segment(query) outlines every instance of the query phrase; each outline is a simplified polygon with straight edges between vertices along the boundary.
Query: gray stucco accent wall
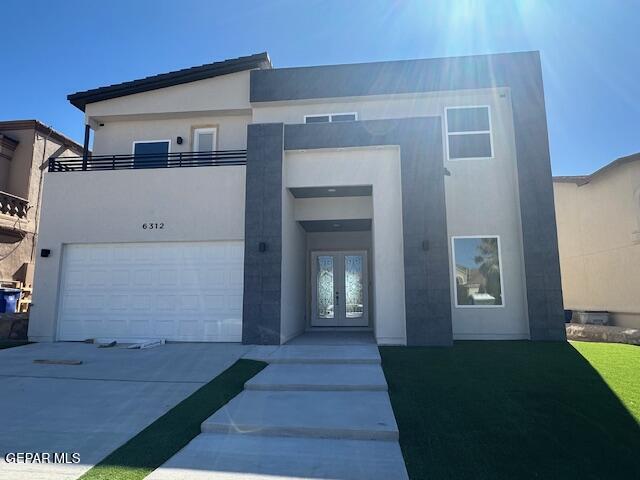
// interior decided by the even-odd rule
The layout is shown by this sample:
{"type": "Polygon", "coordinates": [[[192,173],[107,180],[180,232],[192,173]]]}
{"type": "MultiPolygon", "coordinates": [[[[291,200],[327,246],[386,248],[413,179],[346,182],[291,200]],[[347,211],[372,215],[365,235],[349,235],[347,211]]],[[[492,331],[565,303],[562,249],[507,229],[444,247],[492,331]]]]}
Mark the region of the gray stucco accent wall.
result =
{"type": "Polygon", "coordinates": [[[542,74],[539,56],[537,54],[515,62],[504,62],[504,80],[511,88],[512,106],[516,149],[520,205],[530,334],[531,340],[566,340],[565,326],[554,199],[542,74]]]}
{"type": "Polygon", "coordinates": [[[441,122],[439,117],[416,118],[336,123],[286,125],[284,131],[284,150],[359,147],[386,145],[399,145],[400,151],[404,250],[405,300],[407,343],[411,345],[450,345],[452,340],[451,304],[449,282],[446,215],[442,158],[441,122]]]}
{"type": "Polygon", "coordinates": [[[530,337],[534,340],[565,340],[565,333],[556,225],[541,64],[538,52],[517,53],[435,59],[251,71],[250,98],[252,102],[260,102],[347,97],[505,87],[510,88],[512,103],[518,176],[530,337]]]}
{"type": "Polygon", "coordinates": [[[283,150],[283,124],[279,124],[254,124],[248,126],[247,144],[245,230],[243,317],[242,341],[246,344],[280,344],[281,280],[282,240],[282,172],[283,150]],[[264,243],[266,248],[262,253],[259,248],[260,243],[264,243]]]}

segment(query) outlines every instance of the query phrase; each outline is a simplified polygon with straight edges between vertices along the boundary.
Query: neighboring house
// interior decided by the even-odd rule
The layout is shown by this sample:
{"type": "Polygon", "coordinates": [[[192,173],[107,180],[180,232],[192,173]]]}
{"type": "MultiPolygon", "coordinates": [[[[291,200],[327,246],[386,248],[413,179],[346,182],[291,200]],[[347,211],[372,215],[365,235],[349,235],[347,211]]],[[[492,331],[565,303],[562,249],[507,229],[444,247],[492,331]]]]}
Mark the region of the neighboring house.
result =
{"type": "Polygon", "coordinates": [[[566,308],[574,310],[608,311],[613,325],[640,328],[640,152],[614,161],[590,175],[554,177],[554,188],[563,291],[566,308]]]}
{"type": "Polygon", "coordinates": [[[535,52],[467,57],[276,69],[265,53],[220,62],[69,95],[71,103],[85,112],[87,146],[93,129],[93,156],[52,160],[46,182],[39,248],[50,255],[39,259],[29,336],[33,340],[57,340],[162,338],[181,341],[241,341],[251,344],[280,344],[309,329],[371,329],[380,344],[450,345],[453,339],[511,339],[562,340],[565,336],[545,108],[539,54],[535,52]],[[478,304],[457,295],[457,266],[476,270],[478,304]]]}
{"type": "Polygon", "coordinates": [[[82,146],[58,132],[36,120],[20,120],[16,121],[0,121],[0,283],[20,282],[28,287],[32,284],[35,259],[35,242],[38,232],[38,219],[40,212],[40,196],[43,177],[48,165],[48,157],[60,155],[75,155],[82,154],[82,146]]]}

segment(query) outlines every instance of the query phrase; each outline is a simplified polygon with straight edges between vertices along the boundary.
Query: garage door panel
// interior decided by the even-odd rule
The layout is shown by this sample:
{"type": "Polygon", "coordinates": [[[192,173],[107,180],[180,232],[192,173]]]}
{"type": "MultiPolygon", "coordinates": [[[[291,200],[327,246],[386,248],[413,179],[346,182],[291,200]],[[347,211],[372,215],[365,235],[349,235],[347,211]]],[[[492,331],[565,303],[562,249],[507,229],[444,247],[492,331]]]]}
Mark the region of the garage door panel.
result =
{"type": "Polygon", "coordinates": [[[243,276],[242,269],[240,272],[233,270],[228,272],[228,286],[232,288],[241,288],[243,285],[243,276]]]}
{"type": "Polygon", "coordinates": [[[135,288],[153,287],[153,272],[149,269],[134,269],[134,274],[133,279],[134,277],[135,288]]]}
{"type": "Polygon", "coordinates": [[[85,283],[85,272],[75,269],[69,269],[66,274],[64,282],[62,284],[62,288],[67,289],[77,287],[82,287],[85,283]]]}
{"type": "Polygon", "coordinates": [[[110,299],[109,299],[111,306],[112,311],[118,315],[116,316],[122,315],[123,312],[126,312],[129,307],[131,302],[130,295],[126,294],[117,294],[115,293],[110,295],[110,299]]]}
{"type": "Polygon", "coordinates": [[[227,298],[229,312],[237,315],[242,313],[243,297],[242,295],[228,295],[227,298]]]}
{"type": "Polygon", "coordinates": [[[68,245],[64,247],[59,318],[59,339],[64,340],[79,340],[101,337],[120,339],[164,338],[177,341],[241,341],[243,242],[231,242],[195,242],[173,243],[68,245]]]}

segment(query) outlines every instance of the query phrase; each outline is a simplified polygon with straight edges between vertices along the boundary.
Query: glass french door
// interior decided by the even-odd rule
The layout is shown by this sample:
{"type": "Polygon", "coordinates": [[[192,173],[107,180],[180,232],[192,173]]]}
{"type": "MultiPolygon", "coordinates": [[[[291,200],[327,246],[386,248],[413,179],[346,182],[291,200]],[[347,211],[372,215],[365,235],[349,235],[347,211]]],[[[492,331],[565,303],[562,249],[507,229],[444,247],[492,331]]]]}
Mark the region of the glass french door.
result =
{"type": "Polygon", "coordinates": [[[312,252],[312,322],[312,326],[368,326],[368,279],[366,251],[322,252],[312,252]]]}

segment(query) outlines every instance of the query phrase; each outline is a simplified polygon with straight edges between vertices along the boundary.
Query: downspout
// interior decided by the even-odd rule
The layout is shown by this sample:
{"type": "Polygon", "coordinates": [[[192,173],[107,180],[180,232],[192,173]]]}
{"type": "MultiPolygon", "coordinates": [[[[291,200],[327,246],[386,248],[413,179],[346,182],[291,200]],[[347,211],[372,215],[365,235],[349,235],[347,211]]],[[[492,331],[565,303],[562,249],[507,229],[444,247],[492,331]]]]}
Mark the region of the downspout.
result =
{"type": "Polygon", "coordinates": [[[85,124],[84,142],[83,147],[83,155],[82,170],[85,171],[87,170],[88,158],[89,154],[90,128],[91,128],[89,124],[85,124]]]}

